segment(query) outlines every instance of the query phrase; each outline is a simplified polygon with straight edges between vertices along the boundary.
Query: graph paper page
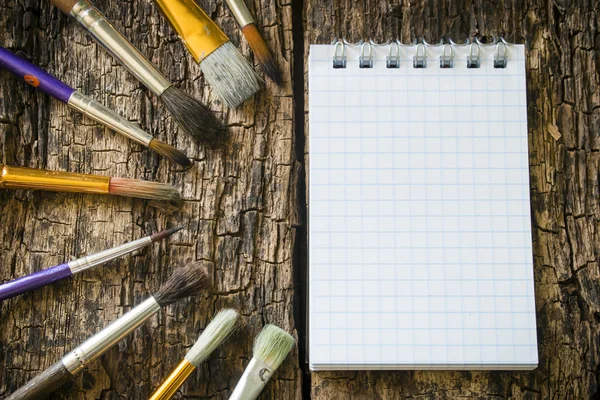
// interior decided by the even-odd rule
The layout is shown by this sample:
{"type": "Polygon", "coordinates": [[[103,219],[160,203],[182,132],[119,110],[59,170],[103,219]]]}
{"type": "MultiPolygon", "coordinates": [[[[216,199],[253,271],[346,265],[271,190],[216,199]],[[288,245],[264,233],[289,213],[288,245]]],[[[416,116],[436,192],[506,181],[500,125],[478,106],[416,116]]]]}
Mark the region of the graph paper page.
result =
{"type": "Polygon", "coordinates": [[[311,45],[309,61],[309,361],[312,370],[375,369],[531,369],[538,366],[529,189],[524,46],[507,45],[507,68],[493,68],[495,46],[480,47],[480,68],[466,68],[470,47],[454,47],[455,67],[443,69],[439,67],[440,48],[427,48],[427,68],[413,68],[414,46],[401,47],[401,68],[386,68],[387,46],[373,47],[374,68],[358,68],[360,46],[345,46],[346,68],[332,68],[333,45],[311,45]]]}

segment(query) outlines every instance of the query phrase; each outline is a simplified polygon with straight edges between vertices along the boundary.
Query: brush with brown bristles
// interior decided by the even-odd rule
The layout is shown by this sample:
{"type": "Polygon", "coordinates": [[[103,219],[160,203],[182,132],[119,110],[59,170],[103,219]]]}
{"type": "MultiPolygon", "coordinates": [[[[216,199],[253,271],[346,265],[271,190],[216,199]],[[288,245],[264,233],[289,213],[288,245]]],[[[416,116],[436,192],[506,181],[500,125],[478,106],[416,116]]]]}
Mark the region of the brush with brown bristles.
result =
{"type": "Polygon", "coordinates": [[[220,131],[222,126],[211,110],[196,99],[176,87],[162,75],[154,65],[135,47],[122,35],[114,27],[104,16],[104,15],[87,0],[50,0],[63,12],[77,20],[89,34],[123,65],[141,82],[157,96],[161,99],[168,110],[180,127],[197,140],[215,141],[220,139],[220,131]]]}
{"type": "Polygon", "coordinates": [[[71,87],[23,58],[0,46],[0,68],[4,68],[13,74],[22,78],[27,83],[75,109],[94,120],[110,128],[128,138],[150,148],[165,157],[184,166],[191,166],[191,161],[184,153],[169,145],[156,139],[150,134],[110,109],[71,87]]]}
{"type": "Polygon", "coordinates": [[[9,396],[6,400],[40,399],[46,397],[77,375],[91,363],[133,331],[161,309],[184,298],[197,294],[207,287],[209,281],[207,268],[195,263],[176,269],[167,282],[153,295],[123,315],[69,353],[56,363],[34,378],[9,396]]]}
{"type": "Polygon", "coordinates": [[[241,27],[244,35],[267,76],[275,82],[280,87],[282,82],[280,72],[277,66],[274,58],[266,44],[257,27],[253,18],[243,0],[226,0],[229,8],[241,27]]]}
{"type": "Polygon", "coordinates": [[[85,193],[108,194],[146,199],[176,201],[181,199],[181,195],[175,187],[167,184],[140,180],[56,171],[52,171],[22,167],[0,165],[0,189],[21,189],[85,193]]]}
{"type": "Polygon", "coordinates": [[[88,255],[71,261],[38,271],[2,284],[0,286],[0,302],[24,293],[43,287],[47,285],[72,276],[76,274],[91,268],[108,262],[159,241],[183,229],[183,226],[159,232],[94,254],[88,255]]]}

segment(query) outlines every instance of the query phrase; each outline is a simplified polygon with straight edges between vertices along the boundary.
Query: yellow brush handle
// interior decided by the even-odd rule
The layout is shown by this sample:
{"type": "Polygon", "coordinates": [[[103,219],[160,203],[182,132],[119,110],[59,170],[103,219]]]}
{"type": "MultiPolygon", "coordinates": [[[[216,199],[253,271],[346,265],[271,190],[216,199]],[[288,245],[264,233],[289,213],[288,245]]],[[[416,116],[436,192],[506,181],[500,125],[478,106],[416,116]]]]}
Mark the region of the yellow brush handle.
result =
{"type": "Polygon", "coordinates": [[[149,400],[166,400],[171,398],[196,367],[185,359],[181,361],[181,362],[151,396],[149,400]]]}
{"type": "Polygon", "coordinates": [[[201,62],[206,57],[223,44],[230,40],[227,37],[198,5],[192,0],[155,0],[170,23],[184,42],[186,46],[197,62],[201,62]]]}
{"type": "Polygon", "coordinates": [[[54,191],[69,192],[92,193],[98,193],[105,194],[109,193],[110,177],[56,171],[10,166],[0,166],[1,170],[0,183],[0,188],[13,189],[24,189],[54,191]]]}

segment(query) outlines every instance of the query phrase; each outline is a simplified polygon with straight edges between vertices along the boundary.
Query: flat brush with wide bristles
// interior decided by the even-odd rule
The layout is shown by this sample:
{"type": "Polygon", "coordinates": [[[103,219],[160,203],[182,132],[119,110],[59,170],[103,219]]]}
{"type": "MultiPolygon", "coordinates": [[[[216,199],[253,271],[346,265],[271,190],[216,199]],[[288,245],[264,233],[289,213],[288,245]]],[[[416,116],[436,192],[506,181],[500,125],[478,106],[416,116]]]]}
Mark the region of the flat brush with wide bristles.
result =
{"type": "Polygon", "coordinates": [[[256,57],[268,77],[274,81],[279,87],[282,84],[281,75],[274,58],[266,44],[257,27],[253,18],[243,0],[226,0],[227,5],[242,29],[242,32],[246,38],[256,57]]]}
{"type": "Polygon", "coordinates": [[[248,365],[229,399],[230,400],[253,400],[257,398],[270,379],[272,375],[286,358],[293,346],[295,342],[294,338],[289,334],[277,326],[269,324],[265,326],[255,340],[253,348],[253,357],[248,365]]]}
{"type": "Polygon", "coordinates": [[[191,264],[187,266],[176,269],[167,282],[153,295],[123,315],[69,353],[56,363],[34,378],[9,396],[6,400],[40,399],[48,396],[78,374],[95,360],[133,331],[161,309],[186,297],[199,294],[208,285],[208,271],[199,264],[191,264]]]}
{"type": "Polygon", "coordinates": [[[131,179],[65,172],[12,166],[0,165],[0,189],[21,189],[84,193],[109,194],[155,200],[177,201],[181,199],[181,195],[174,186],[162,183],[131,179]]]}
{"type": "Polygon", "coordinates": [[[194,98],[176,87],[164,77],[150,61],[122,35],[118,32],[110,22],[88,0],[51,0],[60,10],[76,19],[91,35],[100,44],[141,82],[157,96],[162,100],[168,110],[180,127],[197,140],[208,141],[218,140],[221,124],[210,109],[194,98]]]}
{"type": "Polygon", "coordinates": [[[254,95],[260,88],[259,77],[249,63],[231,43],[227,37],[193,0],[155,0],[161,10],[180,37],[194,58],[198,62],[207,82],[222,100],[230,107],[235,108],[254,95]]]}
{"type": "Polygon", "coordinates": [[[47,285],[66,278],[95,266],[100,265],[161,240],[184,228],[178,227],[167,230],[126,243],[119,246],[80,258],[52,267],[39,271],[5,283],[0,285],[0,301],[2,301],[33,290],[43,287],[47,285]]]}
{"type": "Polygon", "coordinates": [[[191,166],[191,161],[184,153],[169,145],[156,139],[137,125],[132,123],[106,107],[76,90],[34,65],[4,48],[0,46],[0,68],[4,68],[13,74],[23,78],[28,84],[41,90],[51,96],[81,112],[92,119],[141,144],[146,146],[170,160],[184,166],[191,166]]]}
{"type": "Polygon", "coordinates": [[[219,312],[207,326],[194,345],[188,352],[180,363],[151,396],[149,400],[165,400],[170,399],[193,371],[225,340],[229,337],[235,328],[238,315],[236,311],[232,309],[227,309],[219,312]]]}

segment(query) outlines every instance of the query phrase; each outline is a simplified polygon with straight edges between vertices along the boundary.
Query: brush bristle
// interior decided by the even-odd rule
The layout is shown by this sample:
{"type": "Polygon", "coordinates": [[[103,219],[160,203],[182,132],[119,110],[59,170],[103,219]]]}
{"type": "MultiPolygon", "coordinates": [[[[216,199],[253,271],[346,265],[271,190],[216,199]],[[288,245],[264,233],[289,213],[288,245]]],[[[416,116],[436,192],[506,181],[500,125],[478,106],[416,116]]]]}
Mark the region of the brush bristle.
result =
{"type": "Polygon", "coordinates": [[[160,141],[156,139],[152,139],[149,144],[148,147],[164,157],[183,166],[187,167],[193,164],[191,161],[185,154],[174,147],[166,143],[160,141]]]}
{"type": "Polygon", "coordinates": [[[253,348],[253,357],[268,365],[273,371],[276,370],[287,356],[295,342],[294,338],[289,334],[275,325],[270,324],[265,326],[255,340],[253,348]]]}
{"type": "Polygon", "coordinates": [[[194,345],[185,356],[186,360],[196,367],[201,363],[225,340],[231,335],[235,328],[238,317],[238,313],[232,309],[226,309],[219,312],[206,327],[194,345]]]}
{"type": "Polygon", "coordinates": [[[221,138],[222,123],[215,117],[214,113],[199,101],[178,88],[171,86],[161,94],[161,98],[168,110],[180,127],[198,141],[219,141],[221,138]]]}
{"type": "Polygon", "coordinates": [[[229,107],[234,108],[241,104],[255,94],[260,88],[259,77],[248,62],[229,41],[223,44],[211,53],[200,63],[200,67],[207,81],[211,87],[217,94],[229,107]]]}
{"type": "Polygon", "coordinates": [[[181,195],[176,188],[170,185],[162,183],[139,180],[113,177],[110,181],[109,189],[109,193],[122,196],[156,200],[160,200],[177,201],[181,199],[181,195]]]}
{"type": "Polygon", "coordinates": [[[253,22],[243,27],[242,31],[254,53],[258,62],[260,63],[267,76],[271,79],[279,86],[281,86],[282,81],[280,72],[273,56],[266,44],[257,27],[253,22]]]}
{"type": "Polygon", "coordinates": [[[172,228],[170,229],[155,233],[150,236],[152,242],[156,242],[161,240],[183,229],[184,227],[185,226],[180,226],[178,227],[172,228]]]}
{"type": "Polygon", "coordinates": [[[207,268],[199,263],[191,263],[184,267],[177,268],[170,277],[153,296],[160,306],[164,307],[184,298],[199,294],[201,290],[207,287],[209,280],[207,268]]]}

